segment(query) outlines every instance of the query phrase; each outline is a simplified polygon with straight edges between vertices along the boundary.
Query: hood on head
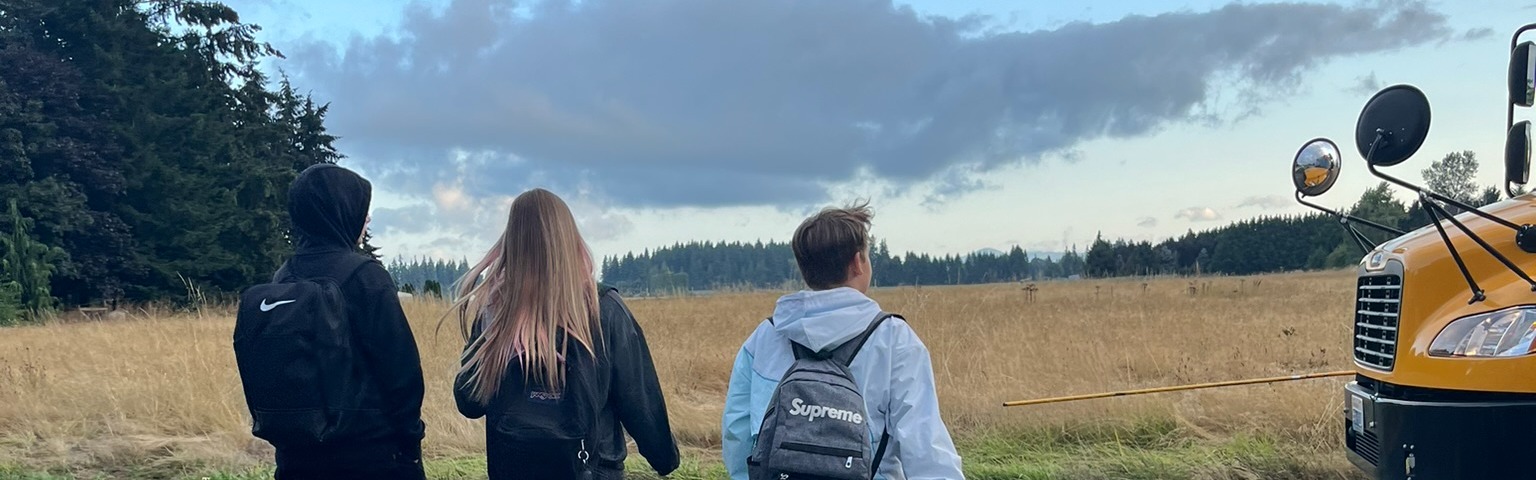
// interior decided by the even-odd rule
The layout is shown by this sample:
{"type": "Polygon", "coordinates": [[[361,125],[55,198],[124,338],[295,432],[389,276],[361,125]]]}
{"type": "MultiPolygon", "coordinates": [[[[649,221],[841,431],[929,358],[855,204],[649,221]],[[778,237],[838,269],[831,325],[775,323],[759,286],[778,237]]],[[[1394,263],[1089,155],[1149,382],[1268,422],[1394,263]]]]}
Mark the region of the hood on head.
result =
{"type": "Polygon", "coordinates": [[[776,304],[773,319],[774,329],[791,340],[819,352],[839,346],[863,332],[880,311],[879,305],[861,292],[849,287],[843,287],[821,291],[801,291],[781,297],[776,304]]]}
{"type": "Polygon", "coordinates": [[[364,230],[371,199],[371,184],[351,170],[332,164],[318,164],[305,169],[290,186],[288,208],[293,227],[293,233],[299,249],[328,248],[332,247],[350,249],[355,248],[364,230]]]}

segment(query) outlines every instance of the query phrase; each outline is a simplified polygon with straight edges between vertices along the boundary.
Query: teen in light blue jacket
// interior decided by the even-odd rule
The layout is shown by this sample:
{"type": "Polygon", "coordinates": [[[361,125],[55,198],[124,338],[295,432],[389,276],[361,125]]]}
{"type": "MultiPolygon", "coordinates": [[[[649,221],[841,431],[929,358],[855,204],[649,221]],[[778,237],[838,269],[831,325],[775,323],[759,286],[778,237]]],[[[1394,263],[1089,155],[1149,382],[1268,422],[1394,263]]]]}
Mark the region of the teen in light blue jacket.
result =
{"type": "MultiPolygon", "coordinates": [[[[844,209],[828,209],[805,221],[797,231],[791,244],[810,289],[779,298],[771,322],[763,321],[745,342],[735,359],[722,420],[723,460],[732,480],[747,480],[747,462],[769,402],[780,379],[794,361],[790,339],[817,351],[836,347],[862,333],[882,308],[866,295],[872,275],[868,254],[869,209],[863,205],[844,209]]],[[[940,414],[928,350],[905,321],[893,317],[876,329],[850,366],[869,411],[871,452],[885,431],[891,436],[877,478],[888,480],[963,479],[960,458],[940,414]]]]}

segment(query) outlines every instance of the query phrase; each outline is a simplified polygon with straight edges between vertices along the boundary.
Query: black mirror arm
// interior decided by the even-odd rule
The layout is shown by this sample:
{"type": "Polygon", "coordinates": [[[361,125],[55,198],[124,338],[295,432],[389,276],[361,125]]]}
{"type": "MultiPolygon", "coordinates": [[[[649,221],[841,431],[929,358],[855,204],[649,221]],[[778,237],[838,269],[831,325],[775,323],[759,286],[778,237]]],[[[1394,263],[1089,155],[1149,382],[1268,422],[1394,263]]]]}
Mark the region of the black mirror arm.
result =
{"type": "Polygon", "coordinates": [[[1429,202],[1421,202],[1421,206],[1431,219],[1433,225],[1451,254],[1455,262],[1472,292],[1472,298],[1468,301],[1469,305],[1486,300],[1485,293],[1479,286],[1471,275],[1460,254],[1447,235],[1441,223],[1441,219],[1435,208],[1439,206],[1429,202]]]}
{"type": "Polygon", "coordinates": [[[1508,269],[1531,286],[1532,291],[1536,291],[1536,282],[1519,267],[1495,249],[1479,236],[1473,232],[1438,204],[1425,200],[1421,200],[1425,206],[1433,209],[1438,215],[1443,217],[1455,226],[1467,236],[1475,241],[1481,248],[1494,257],[1508,269]]]}
{"type": "Polygon", "coordinates": [[[1372,242],[1362,233],[1351,225],[1349,225],[1347,220],[1340,220],[1343,227],[1355,240],[1365,254],[1367,254],[1376,249],[1376,245],[1372,242]]]}
{"type": "Polygon", "coordinates": [[[1348,222],[1360,223],[1385,232],[1400,236],[1406,234],[1402,230],[1346,214],[1341,210],[1334,210],[1311,203],[1305,200],[1303,194],[1298,190],[1295,195],[1298,203],[1335,216],[1339,218],[1347,224],[1348,222]]]}
{"type": "Polygon", "coordinates": [[[1374,166],[1368,163],[1367,167],[1376,176],[1425,196],[1453,205],[1462,210],[1470,212],[1491,221],[1509,228],[1517,232],[1521,230],[1520,226],[1509,221],[1484,212],[1477,208],[1438,193],[1425,189],[1383,173],[1374,166]]]}
{"type": "Polygon", "coordinates": [[[1305,201],[1301,192],[1297,190],[1296,195],[1296,200],[1300,203],[1338,218],[1341,226],[1360,247],[1364,252],[1368,253],[1374,249],[1375,245],[1356,229],[1351,226],[1349,217],[1340,211],[1331,210],[1309,202],[1305,201]]]}

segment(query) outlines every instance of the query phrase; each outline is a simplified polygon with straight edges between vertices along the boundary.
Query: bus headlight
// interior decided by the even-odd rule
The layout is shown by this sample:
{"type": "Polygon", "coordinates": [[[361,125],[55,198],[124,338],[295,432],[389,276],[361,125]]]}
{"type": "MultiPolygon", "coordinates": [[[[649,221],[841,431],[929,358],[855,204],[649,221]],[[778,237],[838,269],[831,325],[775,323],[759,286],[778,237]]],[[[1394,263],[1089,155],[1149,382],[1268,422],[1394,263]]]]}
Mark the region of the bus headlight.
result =
{"type": "Polygon", "coordinates": [[[1532,353],[1533,338],[1536,338],[1536,307],[1520,307],[1500,311],[1470,316],[1456,320],[1443,329],[1433,341],[1429,350],[1430,356],[1445,357],[1515,357],[1532,353]]]}

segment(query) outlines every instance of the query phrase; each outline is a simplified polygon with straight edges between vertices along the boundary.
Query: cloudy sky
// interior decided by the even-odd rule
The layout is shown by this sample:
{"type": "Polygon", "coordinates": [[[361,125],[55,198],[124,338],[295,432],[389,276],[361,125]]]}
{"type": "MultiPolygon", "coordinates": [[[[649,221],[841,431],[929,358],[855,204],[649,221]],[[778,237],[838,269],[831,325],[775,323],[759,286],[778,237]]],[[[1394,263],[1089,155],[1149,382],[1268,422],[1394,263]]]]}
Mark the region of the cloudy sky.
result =
{"type": "Polygon", "coordinates": [[[569,201],[597,254],[607,256],[690,240],[786,240],[801,218],[820,207],[868,197],[876,208],[875,233],[897,250],[955,253],[1017,245],[1039,253],[1105,236],[1152,241],[1253,216],[1304,211],[1290,200],[1289,159],[1306,139],[1332,136],[1347,152],[1343,176],[1321,203],[1344,206],[1374,183],[1354,150],[1352,128],[1362,104],[1381,86],[1411,82],[1430,96],[1435,123],[1420,156],[1396,169],[1405,178],[1452,150],[1473,150],[1483,162],[1482,183],[1498,182],[1508,35],[1536,11],[1518,1],[1275,3],[1198,0],[1029,1],[967,0],[652,0],[642,1],[376,0],[229,0],[287,59],[266,64],[332,107],[328,124],[351,166],[375,181],[374,236],[386,255],[478,258],[504,226],[509,199],[528,188],[547,187],[569,201]]]}

